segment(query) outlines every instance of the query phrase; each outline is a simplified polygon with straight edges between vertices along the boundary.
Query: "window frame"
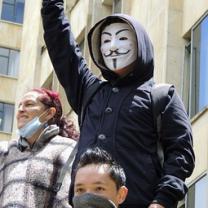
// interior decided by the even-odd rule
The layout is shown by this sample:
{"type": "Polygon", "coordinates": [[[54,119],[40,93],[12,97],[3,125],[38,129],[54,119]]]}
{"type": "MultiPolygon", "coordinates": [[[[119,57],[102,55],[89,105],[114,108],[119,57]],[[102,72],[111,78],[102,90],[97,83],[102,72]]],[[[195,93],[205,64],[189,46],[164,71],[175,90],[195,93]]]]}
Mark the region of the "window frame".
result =
{"type": "Polygon", "coordinates": [[[9,48],[3,47],[0,46],[0,48],[8,50],[8,56],[7,56],[0,54],[0,58],[3,57],[1,58],[6,58],[7,60],[6,71],[5,75],[2,71],[1,73],[1,67],[0,70],[0,76],[3,76],[17,78],[18,76],[19,70],[20,64],[19,66],[20,60],[20,50],[13,49],[9,48]],[[10,70],[11,72],[10,67],[11,67],[10,65],[12,57],[12,51],[17,52],[18,52],[19,57],[18,58],[18,64],[15,69],[16,70],[15,72],[17,73],[11,73],[10,70]]]}
{"type": "Polygon", "coordinates": [[[4,105],[1,101],[0,103],[0,129],[3,128],[3,124],[4,120],[3,118],[4,116],[4,109],[3,111],[4,107],[4,105]]]}
{"type": "MultiPolygon", "coordinates": [[[[188,89],[189,88],[188,94],[189,92],[188,104],[188,108],[187,110],[190,117],[191,118],[192,118],[199,113],[203,111],[204,108],[200,109],[199,108],[199,89],[200,87],[198,83],[197,85],[197,77],[195,76],[199,76],[200,70],[201,69],[197,69],[196,61],[193,60],[196,59],[196,55],[194,55],[194,33],[198,26],[199,27],[205,19],[206,18],[208,18],[208,12],[206,12],[196,23],[191,29],[191,38],[190,42],[191,46],[190,59],[190,66],[189,71],[190,69],[189,83],[188,89]]],[[[207,105],[205,106],[208,106],[208,102],[207,105]]]]}
{"type": "Polygon", "coordinates": [[[2,120],[0,126],[0,132],[8,133],[12,133],[13,129],[14,117],[15,109],[15,105],[10,103],[6,103],[2,101],[0,101],[0,104],[2,104],[2,108],[1,112],[3,116],[2,115],[2,120]],[[8,115],[5,114],[5,105],[12,107],[13,107],[12,112],[11,122],[9,128],[11,130],[6,130],[4,127],[5,119],[8,115]]]}
{"type": "MultiPolygon", "coordinates": [[[[185,197],[185,208],[189,208],[188,205],[189,205],[188,202],[188,195],[190,188],[194,186],[194,191],[195,189],[195,187],[198,182],[204,178],[207,177],[206,181],[207,180],[208,182],[208,172],[206,171],[201,174],[194,180],[190,183],[188,187],[188,191],[185,197]]],[[[195,203],[195,198],[196,194],[195,196],[195,190],[194,193],[194,201],[195,203]]]]}
{"type": "Polygon", "coordinates": [[[182,79],[181,77],[182,83],[182,97],[184,105],[189,116],[190,110],[190,87],[191,81],[190,83],[191,77],[190,73],[191,55],[191,40],[189,39],[188,38],[184,48],[184,53],[183,55],[184,59],[183,68],[182,79]]]}

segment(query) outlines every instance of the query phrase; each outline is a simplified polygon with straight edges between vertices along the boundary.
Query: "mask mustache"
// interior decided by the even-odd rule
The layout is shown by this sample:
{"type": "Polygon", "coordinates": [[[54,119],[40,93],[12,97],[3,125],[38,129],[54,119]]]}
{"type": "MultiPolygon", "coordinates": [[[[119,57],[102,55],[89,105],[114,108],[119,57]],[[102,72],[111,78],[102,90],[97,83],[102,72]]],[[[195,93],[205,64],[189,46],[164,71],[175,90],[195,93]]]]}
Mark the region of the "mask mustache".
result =
{"type": "Polygon", "coordinates": [[[114,53],[117,57],[117,55],[124,55],[128,53],[129,53],[130,50],[128,50],[125,52],[119,52],[117,48],[116,50],[111,50],[110,49],[109,54],[104,54],[105,57],[109,57],[113,55],[114,53]]]}

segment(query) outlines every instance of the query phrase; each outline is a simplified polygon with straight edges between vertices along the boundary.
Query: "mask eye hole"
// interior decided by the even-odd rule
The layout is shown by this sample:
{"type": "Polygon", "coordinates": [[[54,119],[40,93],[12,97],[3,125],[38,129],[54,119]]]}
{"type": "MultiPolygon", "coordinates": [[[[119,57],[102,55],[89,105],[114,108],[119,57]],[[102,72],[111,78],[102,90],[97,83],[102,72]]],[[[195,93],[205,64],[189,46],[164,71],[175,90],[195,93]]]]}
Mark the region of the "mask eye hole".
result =
{"type": "Polygon", "coordinates": [[[123,37],[119,38],[119,40],[128,40],[128,38],[126,37],[123,37]]]}
{"type": "Polygon", "coordinates": [[[102,42],[104,43],[109,43],[110,41],[111,40],[107,39],[102,42]]]}

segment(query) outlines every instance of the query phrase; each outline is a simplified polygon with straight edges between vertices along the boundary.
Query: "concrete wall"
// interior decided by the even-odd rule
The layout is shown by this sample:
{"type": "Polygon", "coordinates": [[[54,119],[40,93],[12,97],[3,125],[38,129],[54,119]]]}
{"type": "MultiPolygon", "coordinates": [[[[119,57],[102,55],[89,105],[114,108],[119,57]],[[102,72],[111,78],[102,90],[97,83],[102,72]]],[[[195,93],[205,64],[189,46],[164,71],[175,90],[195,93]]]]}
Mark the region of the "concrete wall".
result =
{"type": "Polygon", "coordinates": [[[0,21],[0,32],[1,30],[0,39],[0,45],[1,47],[5,47],[13,49],[20,49],[21,45],[22,33],[22,26],[18,24],[13,24],[15,23],[8,22],[1,20],[0,21]]]}
{"type": "Polygon", "coordinates": [[[182,36],[183,5],[183,1],[173,0],[169,0],[168,15],[168,23],[167,28],[168,26],[167,35],[167,41],[166,72],[166,77],[165,81],[169,83],[173,83],[177,89],[180,95],[182,95],[182,79],[184,63],[184,51],[186,42],[185,41],[182,36]]]}
{"type": "Polygon", "coordinates": [[[167,46],[168,24],[168,1],[163,1],[163,3],[162,4],[160,0],[155,0],[153,1],[149,0],[145,1],[141,0],[130,0],[131,3],[129,4],[128,5],[129,1],[123,1],[123,12],[129,14],[133,16],[143,25],[150,37],[152,41],[154,47],[155,61],[155,72],[154,70],[155,80],[158,82],[165,82],[166,80],[166,76],[167,62],[166,64],[167,57],[166,59],[167,53],[167,46]]]}
{"type": "Polygon", "coordinates": [[[8,142],[11,138],[11,134],[10,133],[0,132],[0,141],[5,141],[6,139],[8,142]]]}
{"type": "MultiPolygon", "coordinates": [[[[22,36],[22,27],[21,25],[8,22],[1,20],[0,21],[0,47],[3,47],[11,49],[20,50],[22,41],[21,42],[22,36]]],[[[0,75],[0,100],[6,102],[11,103],[15,103],[15,99],[17,82],[17,78],[15,78],[8,76],[0,75]]]]}
{"type": "Polygon", "coordinates": [[[195,1],[191,0],[183,0],[184,4],[183,19],[183,30],[182,34],[185,35],[191,28],[202,16],[207,10],[208,12],[208,1],[206,0],[199,0],[195,1]]]}
{"type": "Polygon", "coordinates": [[[24,92],[28,90],[32,87],[39,86],[39,79],[36,77],[39,76],[40,56],[41,50],[40,43],[39,38],[40,40],[40,30],[41,26],[40,21],[40,15],[41,1],[39,0],[32,0],[30,1],[25,1],[25,8],[24,19],[22,35],[21,54],[20,59],[20,73],[21,75],[18,80],[18,89],[17,98],[21,97],[24,92]]]}
{"type": "Polygon", "coordinates": [[[0,76],[0,101],[6,102],[7,103],[14,104],[15,102],[16,97],[16,93],[17,79],[16,78],[12,78],[4,76],[0,76]]]}
{"type": "Polygon", "coordinates": [[[155,69],[154,73],[156,82],[166,82],[173,83],[176,87],[181,95],[182,92],[182,83],[181,74],[183,73],[184,51],[185,41],[182,36],[183,10],[183,1],[173,0],[165,1],[161,4],[160,0],[151,1],[151,0],[144,1],[142,0],[130,0],[131,3],[129,5],[129,1],[123,1],[123,12],[134,16],[144,26],[148,33],[153,43],[155,56],[155,69]]]}
{"type": "MultiPolygon", "coordinates": [[[[22,38],[21,48],[20,63],[20,71],[19,73],[20,75],[18,79],[18,90],[16,94],[16,103],[18,104],[23,94],[30,89],[35,87],[39,87],[40,85],[40,77],[39,79],[40,73],[41,42],[40,39],[42,34],[40,32],[42,28],[40,17],[41,0],[29,0],[31,1],[26,0],[25,2],[24,23],[23,21],[22,38]]],[[[16,129],[16,119],[14,119],[14,129],[16,129]]],[[[16,137],[16,133],[15,130],[13,133],[13,137],[16,137]]],[[[15,110],[15,115],[16,113],[16,108],[15,110]]]]}
{"type": "Polygon", "coordinates": [[[81,0],[83,1],[78,1],[78,3],[76,4],[70,14],[66,12],[67,15],[69,15],[69,19],[71,23],[72,30],[75,37],[77,38],[78,42],[79,42],[84,38],[82,34],[86,26],[88,17],[88,14],[89,0],[81,0]],[[81,12],[81,11],[85,11],[86,12],[81,12]],[[83,37],[80,37],[81,36],[83,37]]]}
{"type": "MultiPolygon", "coordinates": [[[[2,20],[0,20],[0,47],[3,47],[12,49],[16,50],[20,50],[22,41],[22,25],[2,20]]],[[[0,102],[2,102],[11,104],[15,104],[18,78],[16,78],[4,75],[0,75],[0,102]]],[[[0,133],[0,140],[10,140],[11,138],[11,133],[1,132],[0,133]]],[[[2,8],[2,0],[0,0],[0,12],[2,8]]],[[[1,16],[1,11],[0,14],[1,16]]]]}

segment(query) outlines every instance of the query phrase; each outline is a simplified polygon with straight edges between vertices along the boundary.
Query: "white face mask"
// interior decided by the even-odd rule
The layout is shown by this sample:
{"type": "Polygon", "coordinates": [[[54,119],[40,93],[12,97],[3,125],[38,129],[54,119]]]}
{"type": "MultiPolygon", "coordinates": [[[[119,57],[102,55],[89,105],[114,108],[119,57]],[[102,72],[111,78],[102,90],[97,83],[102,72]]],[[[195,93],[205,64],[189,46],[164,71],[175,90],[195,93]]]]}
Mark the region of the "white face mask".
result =
{"type": "Polygon", "coordinates": [[[109,69],[116,72],[116,70],[126,67],[132,63],[137,59],[137,43],[136,36],[134,32],[130,26],[126,23],[113,23],[105,27],[101,34],[101,51],[104,62],[109,69]]]}

